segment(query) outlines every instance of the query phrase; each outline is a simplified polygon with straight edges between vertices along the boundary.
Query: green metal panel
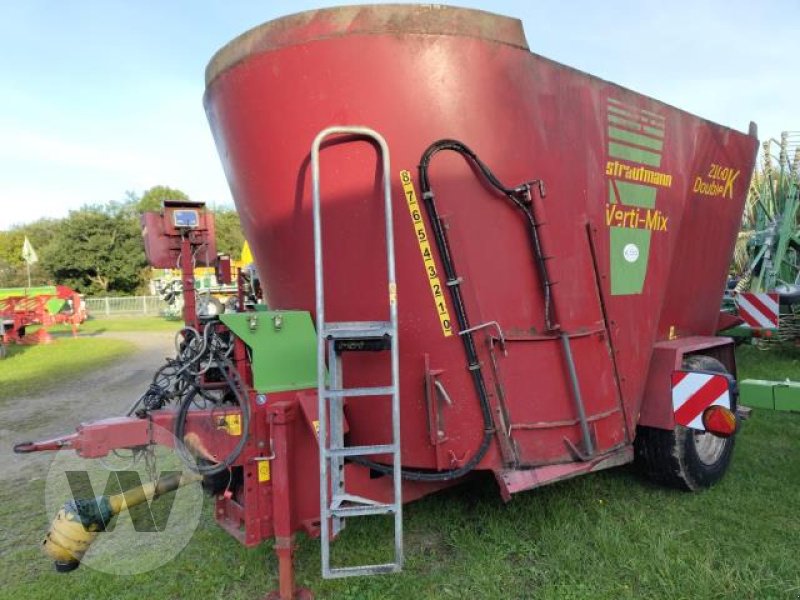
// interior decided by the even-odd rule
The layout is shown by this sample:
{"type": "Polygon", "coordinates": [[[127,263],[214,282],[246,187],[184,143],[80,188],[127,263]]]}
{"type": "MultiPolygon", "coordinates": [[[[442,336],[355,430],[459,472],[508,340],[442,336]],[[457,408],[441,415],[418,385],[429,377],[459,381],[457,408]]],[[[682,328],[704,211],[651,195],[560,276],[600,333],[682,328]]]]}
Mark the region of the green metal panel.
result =
{"type": "Polygon", "coordinates": [[[0,300],[10,297],[48,295],[56,295],[57,291],[55,286],[40,286],[27,288],[22,287],[12,288],[0,288],[0,300]]]}
{"type": "Polygon", "coordinates": [[[659,153],[649,151],[617,142],[609,141],[609,155],[612,157],[656,167],[660,167],[661,157],[659,153]]]}
{"type": "Polygon", "coordinates": [[[774,386],[774,398],[775,410],[784,411],[791,411],[800,412],[800,382],[787,381],[774,386]]]}
{"type": "MultiPolygon", "coordinates": [[[[4,300],[11,297],[34,297],[44,295],[49,296],[53,296],[57,295],[57,290],[55,286],[38,286],[40,287],[22,288],[0,288],[0,300],[4,300]]],[[[57,298],[52,298],[46,302],[46,308],[49,314],[54,315],[61,311],[66,304],[65,300],[57,298]]]]}
{"type": "Polygon", "coordinates": [[[611,295],[641,294],[647,270],[651,234],[650,230],[627,227],[610,227],[611,281],[611,295]]]}
{"type": "Polygon", "coordinates": [[[776,382],[772,381],[747,379],[739,382],[739,387],[740,393],[739,402],[743,405],[754,408],[774,409],[775,405],[773,391],[776,382]]]}
{"type": "Polygon", "coordinates": [[[266,393],[298,389],[317,388],[316,347],[316,333],[310,314],[304,311],[269,311],[224,314],[220,316],[221,321],[249,346],[252,352],[252,363],[254,386],[258,392],[266,393]]]}
{"type": "Polygon", "coordinates": [[[66,300],[55,298],[49,300],[46,304],[47,309],[49,314],[53,315],[57,314],[64,308],[66,304],[66,300]]]}

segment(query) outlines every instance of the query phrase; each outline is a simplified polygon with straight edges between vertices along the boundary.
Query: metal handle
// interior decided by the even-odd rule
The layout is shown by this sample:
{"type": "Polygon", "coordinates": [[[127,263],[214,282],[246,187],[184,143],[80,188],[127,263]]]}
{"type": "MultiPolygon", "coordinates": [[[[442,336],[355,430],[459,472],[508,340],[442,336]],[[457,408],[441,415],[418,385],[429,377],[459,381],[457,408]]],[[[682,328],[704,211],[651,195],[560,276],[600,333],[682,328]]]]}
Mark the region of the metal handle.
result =
{"type": "Polygon", "coordinates": [[[507,356],[506,343],[506,339],[500,325],[497,321],[489,321],[466,329],[459,332],[459,335],[463,335],[474,332],[487,327],[493,327],[497,330],[498,336],[504,356],[507,356]]]}
{"type": "MultiPolygon", "coordinates": [[[[335,135],[350,135],[368,138],[377,142],[380,148],[383,174],[383,187],[385,210],[386,229],[387,263],[389,286],[389,290],[396,290],[396,276],[395,272],[393,228],[391,197],[391,189],[389,149],[386,140],[377,132],[369,128],[361,126],[334,126],[322,130],[313,140],[311,152],[313,217],[315,249],[315,266],[317,323],[324,323],[324,296],[322,250],[319,153],[322,142],[328,137],[335,135]]],[[[390,291],[390,310],[392,314],[390,320],[396,324],[396,307],[395,296],[390,291]]]]}

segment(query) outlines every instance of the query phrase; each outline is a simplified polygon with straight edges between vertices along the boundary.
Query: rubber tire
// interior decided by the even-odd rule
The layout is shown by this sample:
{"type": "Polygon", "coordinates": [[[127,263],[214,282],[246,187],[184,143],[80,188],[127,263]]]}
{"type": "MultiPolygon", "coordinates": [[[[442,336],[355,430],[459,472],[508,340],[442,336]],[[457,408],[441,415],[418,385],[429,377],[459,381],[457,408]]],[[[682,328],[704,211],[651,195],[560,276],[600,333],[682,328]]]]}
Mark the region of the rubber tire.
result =
{"type": "MultiPolygon", "coordinates": [[[[640,472],[650,479],[660,484],[688,491],[697,491],[710,487],[722,479],[730,464],[735,444],[735,435],[725,439],[725,446],[719,458],[713,463],[707,464],[700,460],[696,449],[694,430],[678,425],[673,431],[643,426],[639,426],[634,444],[634,463],[640,472]]],[[[696,355],[685,358],[683,365],[683,369],[727,373],[727,371],[720,361],[708,356],[696,355]]],[[[736,412],[736,394],[732,394],[732,410],[736,412]]]]}
{"type": "Polygon", "coordinates": [[[198,297],[197,308],[198,316],[203,317],[217,317],[225,312],[225,307],[220,300],[213,296],[208,296],[202,298],[198,297]]]}

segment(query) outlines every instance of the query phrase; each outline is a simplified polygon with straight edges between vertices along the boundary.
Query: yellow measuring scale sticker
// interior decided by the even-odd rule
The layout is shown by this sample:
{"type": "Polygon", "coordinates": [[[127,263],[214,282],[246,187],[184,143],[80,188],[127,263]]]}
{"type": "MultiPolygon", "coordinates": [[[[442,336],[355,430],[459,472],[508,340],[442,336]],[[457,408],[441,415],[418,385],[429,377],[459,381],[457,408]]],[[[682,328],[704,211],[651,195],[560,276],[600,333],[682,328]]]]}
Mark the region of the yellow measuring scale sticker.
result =
{"type": "Polygon", "coordinates": [[[270,462],[267,460],[262,460],[258,462],[258,482],[266,482],[270,480],[271,473],[270,472],[270,462]]]}
{"type": "Polygon", "coordinates": [[[400,173],[400,178],[416,235],[437,312],[444,336],[448,337],[453,334],[451,318],[448,309],[444,292],[444,287],[440,280],[424,222],[417,198],[410,172],[403,169],[400,173]]]}

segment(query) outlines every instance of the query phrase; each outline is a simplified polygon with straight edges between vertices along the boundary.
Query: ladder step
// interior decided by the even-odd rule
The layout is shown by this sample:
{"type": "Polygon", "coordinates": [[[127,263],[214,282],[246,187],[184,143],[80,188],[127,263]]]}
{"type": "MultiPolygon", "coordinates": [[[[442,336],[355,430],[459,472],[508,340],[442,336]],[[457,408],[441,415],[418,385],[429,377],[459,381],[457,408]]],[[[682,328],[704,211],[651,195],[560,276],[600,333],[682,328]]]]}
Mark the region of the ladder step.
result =
{"type": "Polygon", "coordinates": [[[393,504],[376,504],[374,505],[365,505],[341,507],[334,508],[332,507],[328,510],[329,516],[338,517],[346,517],[369,516],[376,515],[393,514],[397,512],[397,507],[393,504]]]}
{"type": "Polygon", "coordinates": [[[341,448],[334,448],[326,449],[326,456],[331,457],[368,456],[366,455],[389,454],[394,452],[396,448],[393,444],[386,444],[384,445],[375,445],[353,446],[341,448]]]}
{"type": "Polygon", "coordinates": [[[332,390],[326,389],[323,393],[324,397],[329,398],[360,397],[358,396],[390,396],[395,394],[396,388],[392,386],[386,386],[384,387],[374,387],[354,388],[338,390],[332,390]]]}
{"type": "Polygon", "coordinates": [[[328,339],[348,339],[371,338],[379,338],[385,336],[391,336],[394,332],[391,322],[385,321],[356,321],[352,322],[331,322],[325,323],[322,327],[322,335],[328,339]]]}
{"type": "Polygon", "coordinates": [[[385,574],[399,572],[402,567],[396,563],[381,564],[358,566],[333,568],[329,569],[325,577],[328,578],[339,578],[362,575],[385,574]]]}

